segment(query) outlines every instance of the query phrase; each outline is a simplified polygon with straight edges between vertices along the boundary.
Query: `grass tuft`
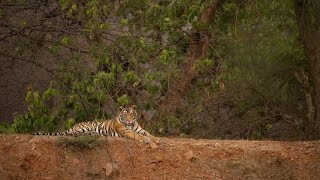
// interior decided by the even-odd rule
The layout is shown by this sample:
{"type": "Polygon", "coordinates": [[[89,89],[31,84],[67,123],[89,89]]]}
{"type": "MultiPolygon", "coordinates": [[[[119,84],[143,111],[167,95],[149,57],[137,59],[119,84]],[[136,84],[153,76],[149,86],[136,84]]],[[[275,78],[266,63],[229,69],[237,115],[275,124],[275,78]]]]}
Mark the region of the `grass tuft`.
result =
{"type": "Polygon", "coordinates": [[[66,137],[62,137],[57,140],[57,145],[61,147],[65,147],[75,149],[92,149],[98,146],[99,146],[100,143],[97,137],[93,136],[85,135],[81,136],[73,137],[72,138],[66,137]]]}

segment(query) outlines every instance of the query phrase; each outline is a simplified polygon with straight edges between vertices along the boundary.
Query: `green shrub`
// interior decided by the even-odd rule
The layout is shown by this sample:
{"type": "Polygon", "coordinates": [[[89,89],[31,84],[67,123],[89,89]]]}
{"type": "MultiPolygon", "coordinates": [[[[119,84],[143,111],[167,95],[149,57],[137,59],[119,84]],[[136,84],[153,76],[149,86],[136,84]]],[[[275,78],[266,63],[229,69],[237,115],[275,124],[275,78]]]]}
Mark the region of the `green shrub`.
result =
{"type": "Polygon", "coordinates": [[[57,123],[54,116],[49,113],[49,108],[45,105],[45,101],[52,97],[54,95],[54,91],[50,88],[42,94],[38,92],[27,91],[26,100],[29,105],[28,108],[28,112],[24,114],[16,116],[11,127],[14,131],[14,132],[21,133],[28,133],[35,132],[41,130],[48,132],[52,132],[56,129],[57,123]]]}

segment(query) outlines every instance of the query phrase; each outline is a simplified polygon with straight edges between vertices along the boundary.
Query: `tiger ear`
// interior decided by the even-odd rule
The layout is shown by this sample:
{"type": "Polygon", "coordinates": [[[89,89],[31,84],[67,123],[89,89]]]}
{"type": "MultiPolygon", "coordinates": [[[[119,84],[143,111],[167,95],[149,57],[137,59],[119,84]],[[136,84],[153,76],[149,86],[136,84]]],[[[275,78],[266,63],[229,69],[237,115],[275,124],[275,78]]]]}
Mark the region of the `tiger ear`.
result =
{"type": "Polygon", "coordinates": [[[125,108],[122,106],[119,107],[120,111],[121,111],[125,108]]]}
{"type": "Polygon", "coordinates": [[[132,109],[136,110],[136,105],[132,105],[132,109]]]}

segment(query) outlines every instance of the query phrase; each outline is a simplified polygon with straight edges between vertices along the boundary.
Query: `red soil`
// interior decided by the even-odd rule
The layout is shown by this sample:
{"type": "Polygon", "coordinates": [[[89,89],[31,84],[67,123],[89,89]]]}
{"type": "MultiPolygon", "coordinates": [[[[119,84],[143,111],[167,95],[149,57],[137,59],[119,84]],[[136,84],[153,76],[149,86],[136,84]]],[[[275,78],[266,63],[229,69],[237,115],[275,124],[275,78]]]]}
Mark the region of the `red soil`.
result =
{"type": "Polygon", "coordinates": [[[6,180],[7,179],[286,179],[290,180],[295,179],[320,179],[320,141],[306,142],[253,141],[237,140],[238,141],[222,140],[202,140],[170,138],[160,138],[160,144],[145,144],[131,140],[118,138],[99,138],[100,145],[92,149],[79,149],[58,146],[56,142],[57,137],[22,135],[0,135],[0,179],[6,180]]]}

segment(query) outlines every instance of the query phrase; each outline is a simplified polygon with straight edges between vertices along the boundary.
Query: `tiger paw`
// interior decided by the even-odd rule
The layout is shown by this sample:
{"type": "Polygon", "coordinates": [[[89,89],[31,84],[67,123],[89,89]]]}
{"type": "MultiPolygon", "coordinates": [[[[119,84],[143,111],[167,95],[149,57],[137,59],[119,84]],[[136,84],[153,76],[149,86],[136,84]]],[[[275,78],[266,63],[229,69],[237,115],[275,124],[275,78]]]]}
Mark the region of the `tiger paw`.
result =
{"type": "Polygon", "coordinates": [[[152,141],[153,142],[157,144],[160,144],[161,143],[160,138],[153,136],[150,137],[152,141]]]}
{"type": "Polygon", "coordinates": [[[143,140],[144,143],[149,144],[151,142],[151,138],[149,137],[144,137],[143,140]]]}

